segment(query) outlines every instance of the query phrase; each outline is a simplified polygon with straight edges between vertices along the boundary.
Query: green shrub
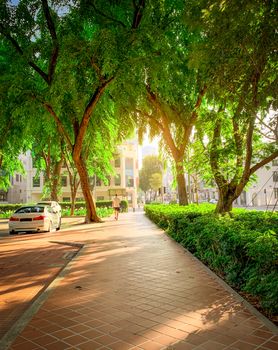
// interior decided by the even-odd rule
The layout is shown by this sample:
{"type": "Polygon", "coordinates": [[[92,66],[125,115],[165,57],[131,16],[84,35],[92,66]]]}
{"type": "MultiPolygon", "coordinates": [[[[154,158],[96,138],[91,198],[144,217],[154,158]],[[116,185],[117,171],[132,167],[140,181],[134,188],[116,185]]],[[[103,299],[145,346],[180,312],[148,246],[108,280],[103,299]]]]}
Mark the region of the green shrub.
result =
{"type": "Polygon", "coordinates": [[[121,200],[120,205],[121,211],[124,212],[128,212],[128,201],[126,200],[121,200]]]}
{"type": "Polygon", "coordinates": [[[278,298],[278,241],[277,237],[278,219],[277,213],[244,210],[240,209],[234,209],[231,216],[218,217],[213,212],[214,208],[210,204],[192,205],[187,206],[167,205],[146,205],[144,209],[148,217],[178,242],[185,247],[234,287],[258,297],[264,310],[270,314],[276,314],[278,310],[277,302],[278,298]]]}
{"type": "MultiPolygon", "coordinates": [[[[112,207],[112,200],[99,200],[101,201],[96,201],[96,207],[99,208],[107,208],[112,207]]],[[[71,202],[59,202],[60,205],[62,209],[66,209],[71,207],[71,202]]],[[[84,209],[85,205],[85,201],[80,201],[75,203],[75,208],[78,209],[83,207],[84,209]]]]}

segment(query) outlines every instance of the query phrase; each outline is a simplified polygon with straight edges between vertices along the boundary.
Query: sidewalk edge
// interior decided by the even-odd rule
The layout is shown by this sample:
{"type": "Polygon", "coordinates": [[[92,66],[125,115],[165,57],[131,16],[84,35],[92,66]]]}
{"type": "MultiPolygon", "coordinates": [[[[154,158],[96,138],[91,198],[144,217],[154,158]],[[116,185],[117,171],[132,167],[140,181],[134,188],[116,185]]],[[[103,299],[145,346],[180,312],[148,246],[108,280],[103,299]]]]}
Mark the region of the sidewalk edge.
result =
{"type": "Polygon", "coordinates": [[[181,250],[185,252],[194,260],[201,265],[204,270],[213,278],[225,289],[234,296],[237,301],[241,303],[255,316],[275,335],[278,335],[278,327],[274,324],[245,299],[239,294],[223,280],[218,276],[201,261],[196,257],[188,250],[177,242],[169,235],[162,229],[160,228],[154,223],[146,216],[147,219],[155,226],[169,239],[178,246],[181,250]]]}
{"type": "Polygon", "coordinates": [[[8,350],[13,342],[26,326],[44,303],[50,294],[69,271],[75,260],[77,260],[83,251],[86,245],[77,243],[76,246],[80,246],[80,250],[77,253],[64,267],[59,273],[56,277],[48,286],[33,302],[27,309],[23,314],[3,337],[0,342],[0,350],[8,350]]]}

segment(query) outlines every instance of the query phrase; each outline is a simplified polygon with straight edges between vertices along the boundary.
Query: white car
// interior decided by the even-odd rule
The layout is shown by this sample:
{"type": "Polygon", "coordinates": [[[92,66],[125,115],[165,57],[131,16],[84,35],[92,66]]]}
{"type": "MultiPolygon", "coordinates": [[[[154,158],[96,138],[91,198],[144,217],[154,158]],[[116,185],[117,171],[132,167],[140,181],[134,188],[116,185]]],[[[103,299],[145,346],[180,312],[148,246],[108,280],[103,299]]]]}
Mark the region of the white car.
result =
{"type": "Polygon", "coordinates": [[[219,202],[215,199],[212,199],[208,202],[212,204],[216,204],[219,202]]]}
{"type": "Polygon", "coordinates": [[[58,202],[54,201],[41,201],[37,203],[37,205],[50,206],[53,210],[53,211],[59,215],[59,225],[57,229],[58,230],[60,230],[61,226],[61,207],[58,202]]]}
{"type": "Polygon", "coordinates": [[[59,229],[60,217],[56,211],[55,213],[51,206],[43,205],[31,205],[27,206],[24,206],[16,210],[12,215],[9,220],[9,233],[14,234],[20,232],[24,232],[37,231],[35,232],[46,231],[51,232],[55,230],[59,229]]]}

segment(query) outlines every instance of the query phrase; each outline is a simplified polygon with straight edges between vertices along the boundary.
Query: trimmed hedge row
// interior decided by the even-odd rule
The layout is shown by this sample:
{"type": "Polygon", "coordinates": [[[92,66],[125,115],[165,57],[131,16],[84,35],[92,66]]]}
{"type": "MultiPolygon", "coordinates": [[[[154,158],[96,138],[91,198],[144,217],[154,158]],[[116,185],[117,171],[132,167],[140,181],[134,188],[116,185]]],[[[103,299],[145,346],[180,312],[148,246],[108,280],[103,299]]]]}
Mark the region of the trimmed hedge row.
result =
{"type": "MultiPolygon", "coordinates": [[[[3,214],[13,212],[17,209],[24,205],[26,205],[22,203],[18,203],[20,204],[0,204],[0,214],[3,214]]],[[[99,208],[111,208],[112,206],[112,200],[104,200],[100,201],[96,201],[96,207],[99,208]]],[[[123,212],[127,212],[128,210],[128,204],[127,200],[122,200],[120,203],[123,212]]],[[[62,209],[69,209],[72,203],[68,202],[59,202],[60,205],[62,209]]],[[[84,201],[82,202],[77,202],[75,203],[75,207],[76,209],[85,208],[85,203],[84,201]]]]}
{"type": "Polygon", "coordinates": [[[248,293],[258,298],[262,308],[268,315],[276,315],[278,311],[278,239],[277,235],[278,225],[278,213],[255,211],[249,211],[241,209],[234,209],[232,217],[217,217],[213,212],[214,206],[210,204],[202,204],[183,207],[175,205],[145,205],[145,212],[148,217],[178,242],[185,247],[237,290],[248,293]]]}

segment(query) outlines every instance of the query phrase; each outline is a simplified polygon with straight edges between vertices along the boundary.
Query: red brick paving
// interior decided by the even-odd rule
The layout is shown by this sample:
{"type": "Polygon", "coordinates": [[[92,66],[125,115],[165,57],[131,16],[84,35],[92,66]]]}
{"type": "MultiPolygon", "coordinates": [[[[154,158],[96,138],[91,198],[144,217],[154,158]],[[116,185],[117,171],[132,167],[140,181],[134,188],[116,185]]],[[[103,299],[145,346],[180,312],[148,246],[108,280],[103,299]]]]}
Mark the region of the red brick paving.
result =
{"type": "Polygon", "coordinates": [[[76,247],[53,243],[49,242],[57,239],[57,233],[53,234],[27,235],[21,235],[8,238],[1,238],[0,245],[0,339],[4,335],[30,305],[36,296],[40,294],[58,274],[67,262],[66,253],[78,251],[76,247]]]}
{"type": "Polygon", "coordinates": [[[212,276],[189,254],[167,237],[144,217],[142,213],[131,213],[121,216],[118,222],[110,220],[103,224],[85,225],[77,231],[70,231],[61,234],[61,240],[74,241],[81,237],[86,245],[78,257],[71,263],[69,271],[51,293],[40,309],[11,346],[11,350],[20,349],[110,349],[114,350],[137,349],[153,350],[164,349],[179,350],[278,349],[278,343],[275,331],[266,327],[262,321],[253,314],[212,276]]]}

